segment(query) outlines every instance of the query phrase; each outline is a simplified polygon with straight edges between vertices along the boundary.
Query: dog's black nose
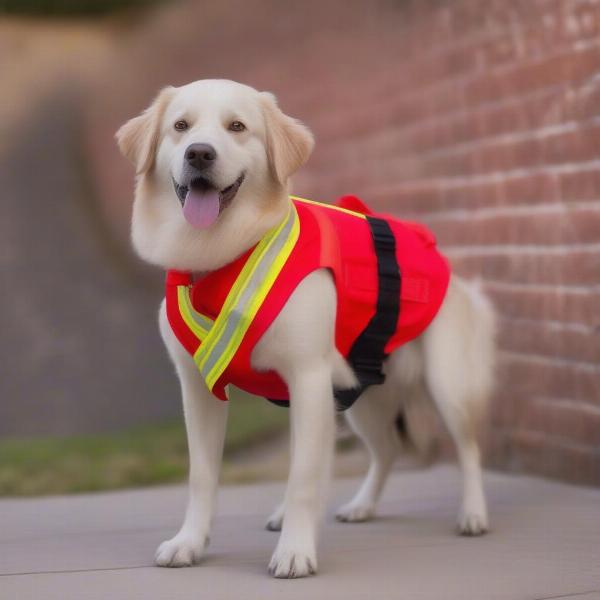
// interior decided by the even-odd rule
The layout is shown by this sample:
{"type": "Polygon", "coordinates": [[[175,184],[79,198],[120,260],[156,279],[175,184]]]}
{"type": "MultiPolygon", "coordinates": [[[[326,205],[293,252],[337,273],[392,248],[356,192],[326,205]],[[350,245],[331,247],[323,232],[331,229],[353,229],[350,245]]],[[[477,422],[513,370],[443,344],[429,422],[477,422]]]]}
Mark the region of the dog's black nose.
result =
{"type": "Polygon", "coordinates": [[[204,170],[213,164],[217,157],[216,151],[210,144],[198,143],[197,144],[193,144],[188,147],[185,152],[185,159],[187,163],[199,170],[204,170]]]}

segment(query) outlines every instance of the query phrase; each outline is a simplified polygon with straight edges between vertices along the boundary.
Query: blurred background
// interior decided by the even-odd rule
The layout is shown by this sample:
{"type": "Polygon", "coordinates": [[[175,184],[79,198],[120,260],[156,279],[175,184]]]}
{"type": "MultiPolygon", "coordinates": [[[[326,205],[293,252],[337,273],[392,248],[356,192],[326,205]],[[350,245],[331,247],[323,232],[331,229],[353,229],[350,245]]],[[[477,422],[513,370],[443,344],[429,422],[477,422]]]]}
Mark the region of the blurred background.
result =
{"type": "MultiPolygon", "coordinates": [[[[132,255],[128,239],[133,183],[132,167],[119,155],[113,137],[117,127],[146,107],[160,88],[202,78],[230,78],[276,93],[284,110],[306,122],[317,137],[316,151],[293,185],[301,196],[327,201],[351,192],[381,210],[429,224],[458,274],[480,277],[500,313],[499,381],[486,443],[486,463],[493,468],[531,472],[588,484],[600,485],[600,3],[596,0],[341,0],[292,2],[271,0],[174,1],[164,0],[0,0],[0,345],[0,494],[32,494],[100,489],[179,480],[186,476],[187,460],[177,383],[157,333],[156,318],[164,274],[146,267],[132,255]]],[[[281,472],[262,468],[258,443],[282,445],[287,413],[259,399],[235,397],[232,403],[225,480],[249,479],[281,472]]]]}

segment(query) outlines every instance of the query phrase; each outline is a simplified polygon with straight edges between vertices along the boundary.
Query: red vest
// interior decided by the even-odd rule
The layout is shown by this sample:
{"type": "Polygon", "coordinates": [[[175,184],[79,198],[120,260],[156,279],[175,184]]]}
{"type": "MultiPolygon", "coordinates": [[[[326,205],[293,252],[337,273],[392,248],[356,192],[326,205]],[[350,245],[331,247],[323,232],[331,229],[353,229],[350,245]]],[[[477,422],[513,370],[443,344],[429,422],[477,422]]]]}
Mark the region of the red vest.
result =
{"type": "MultiPolygon", "coordinates": [[[[230,383],[250,393],[272,399],[289,400],[287,386],[276,372],[255,372],[250,361],[252,350],[280,312],[299,283],[310,273],[321,268],[328,268],[333,276],[337,293],[337,309],[335,331],[336,348],[346,358],[352,345],[375,314],[378,287],[377,265],[373,242],[367,221],[353,213],[372,214],[357,197],[345,196],[336,207],[293,198],[299,219],[300,231],[297,241],[276,280],[257,312],[235,355],[213,388],[213,393],[222,400],[227,399],[225,388],[230,383]]],[[[422,225],[402,221],[386,216],[377,215],[389,224],[396,240],[396,257],[402,278],[399,316],[395,333],[385,347],[386,355],[420,335],[436,315],[444,298],[448,286],[450,271],[447,261],[437,250],[434,235],[422,225]]],[[[202,277],[195,277],[189,272],[168,271],[166,285],[167,314],[171,327],[180,342],[193,356],[201,342],[182,319],[177,300],[177,286],[190,285],[193,308],[214,320],[218,315],[227,295],[250,254],[250,250],[233,262],[202,277]]]]}

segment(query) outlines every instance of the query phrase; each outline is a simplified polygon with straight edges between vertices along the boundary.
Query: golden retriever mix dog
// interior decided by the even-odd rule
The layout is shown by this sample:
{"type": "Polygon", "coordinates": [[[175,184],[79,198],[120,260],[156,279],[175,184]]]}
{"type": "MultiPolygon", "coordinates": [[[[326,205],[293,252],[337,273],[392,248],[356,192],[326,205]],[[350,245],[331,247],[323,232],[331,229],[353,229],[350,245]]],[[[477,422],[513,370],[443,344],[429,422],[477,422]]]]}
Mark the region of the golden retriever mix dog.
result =
{"type": "MultiPolygon", "coordinates": [[[[315,142],[306,126],[281,112],[273,95],[228,80],[202,80],[180,87],[165,87],[148,109],[122,126],[116,135],[121,151],[135,166],[137,175],[132,223],[132,241],[141,258],[162,268],[206,273],[224,266],[254,247],[266,233],[283,221],[290,210],[289,179],[307,160],[315,142]],[[196,191],[192,184],[201,170],[203,187],[196,191]]],[[[349,423],[369,450],[371,462],[367,476],[354,498],[338,510],[337,519],[345,523],[372,519],[384,484],[401,445],[395,422],[403,412],[409,429],[419,421],[410,419],[411,408],[432,400],[455,442],[463,477],[463,495],[457,523],[460,534],[480,535],[489,528],[476,433],[493,383],[494,317],[490,305],[478,288],[453,275],[440,311],[423,334],[390,355],[384,364],[386,383],[369,387],[346,413],[349,423]]],[[[352,387],[356,381],[353,371],[335,347],[336,289],[328,270],[320,269],[303,279],[252,352],[252,364],[258,370],[275,370],[287,385],[290,393],[291,463],[285,498],[267,521],[268,530],[282,530],[268,572],[282,578],[302,577],[317,572],[317,535],[334,449],[334,413],[333,386],[352,387]]],[[[173,538],[162,543],[155,554],[159,566],[182,567],[198,562],[206,547],[215,506],[228,406],[210,393],[194,361],[172,332],[162,303],[159,319],[161,333],[180,380],[190,456],[189,501],[181,529],[173,538]]]]}

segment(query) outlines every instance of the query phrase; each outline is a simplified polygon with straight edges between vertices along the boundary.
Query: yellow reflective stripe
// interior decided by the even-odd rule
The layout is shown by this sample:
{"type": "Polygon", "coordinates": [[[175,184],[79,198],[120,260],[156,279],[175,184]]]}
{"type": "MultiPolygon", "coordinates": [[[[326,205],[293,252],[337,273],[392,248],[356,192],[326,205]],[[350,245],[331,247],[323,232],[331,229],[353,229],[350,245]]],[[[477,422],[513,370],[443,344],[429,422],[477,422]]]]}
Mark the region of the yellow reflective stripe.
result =
{"type": "Polygon", "coordinates": [[[274,282],[297,240],[299,233],[299,220],[293,204],[287,218],[264,237],[254,250],[235,282],[209,335],[193,357],[202,373],[210,390],[231,361],[260,306],[274,282]]]}
{"type": "Polygon", "coordinates": [[[207,338],[202,345],[198,349],[193,357],[199,369],[202,369],[209,357],[212,350],[218,341],[227,322],[227,319],[232,309],[236,304],[245,287],[246,282],[250,279],[258,266],[262,258],[272,243],[287,221],[286,218],[282,224],[269,232],[258,244],[246,262],[228,294],[219,314],[212,327],[207,338]]]}
{"type": "Polygon", "coordinates": [[[296,196],[289,196],[294,200],[301,202],[335,210],[354,216],[364,219],[366,219],[366,215],[352,210],[337,206],[333,205],[310,200],[296,196]]]}
{"type": "Polygon", "coordinates": [[[299,235],[299,220],[295,216],[295,220],[289,236],[281,250],[278,254],[262,284],[256,290],[245,313],[245,318],[241,320],[240,324],[231,338],[226,348],[217,363],[211,371],[206,380],[207,385],[211,390],[232,359],[241,344],[244,337],[259,309],[282,269],[295,245],[299,235]]]}
{"type": "Polygon", "coordinates": [[[244,284],[256,269],[261,257],[266,250],[273,236],[269,234],[261,240],[245,264],[228,294],[221,310],[211,330],[201,346],[197,350],[193,358],[200,371],[210,356],[210,352],[217,342],[227,322],[227,317],[236,303],[244,288],[244,284]]]}
{"type": "MultiPolygon", "coordinates": [[[[283,222],[264,237],[254,251],[239,275],[226,300],[224,307],[216,321],[210,336],[196,354],[194,358],[201,370],[206,364],[215,348],[220,342],[223,331],[226,326],[232,311],[236,306],[241,296],[247,287],[265,255],[274,243],[284,227],[289,223],[290,215],[283,222]]],[[[211,370],[212,371],[222,357],[215,357],[216,361],[211,370]]],[[[295,209],[292,215],[297,218],[295,209]]],[[[211,372],[205,374],[205,380],[211,372]]]]}
{"type": "Polygon", "coordinates": [[[203,344],[199,347],[194,356],[194,360],[201,370],[209,357],[212,350],[217,343],[226,324],[231,310],[235,306],[247,283],[252,276],[259,264],[261,259],[276,238],[277,235],[286,224],[287,218],[282,223],[265,236],[259,243],[245,264],[233,285],[213,326],[203,344]]]}
{"type": "Polygon", "coordinates": [[[180,284],[177,289],[178,304],[181,316],[186,324],[201,341],[206,338],[212,325],[212,321],[194,309],[189,294],[189,287],[180,284]]]}

